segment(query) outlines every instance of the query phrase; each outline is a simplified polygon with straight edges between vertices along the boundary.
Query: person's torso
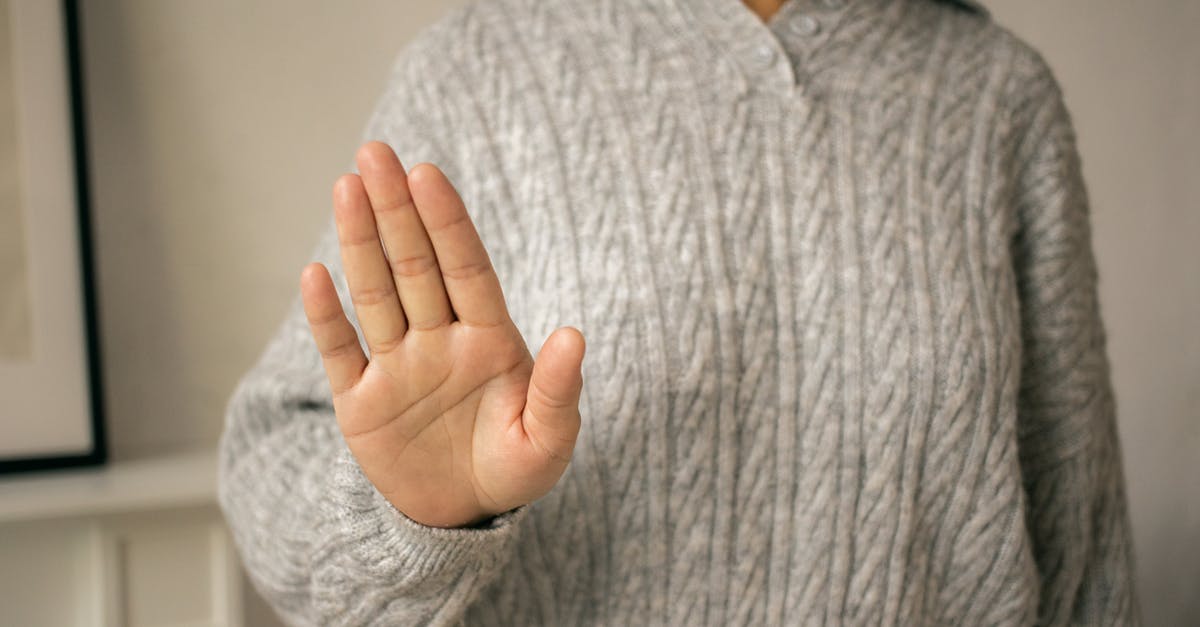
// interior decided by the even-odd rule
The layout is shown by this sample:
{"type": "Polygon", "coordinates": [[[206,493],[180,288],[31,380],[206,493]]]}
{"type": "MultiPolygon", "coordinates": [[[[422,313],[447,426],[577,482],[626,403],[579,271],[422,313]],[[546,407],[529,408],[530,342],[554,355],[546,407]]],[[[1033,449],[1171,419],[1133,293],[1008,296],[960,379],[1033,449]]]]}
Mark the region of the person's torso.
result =
{"type": "Polygon", "coordinates": [[[469,623],[612,624],[994,623],[1027,619],[1037,595],[1025,534],[1015,426],[1021,338],[1018,302],[1009,254],[1012,230],[1001,89],[1008,78],[1000,36],[984,17],[927,0],[788,2],[767,27],[739,3],[638,2],[482,3],[464,15],[462,55],[470,64],[441,87],[448,97],[471,98],[479,115],[454,131],[485,139],[459,154],[452,176],[473,212],[503,283],[511,313],[534,351],[555,327],[575,324],[588,339],[581,433],[573,462],[559,487],[535,504],[514,559],[471,609],[469,623]]]}

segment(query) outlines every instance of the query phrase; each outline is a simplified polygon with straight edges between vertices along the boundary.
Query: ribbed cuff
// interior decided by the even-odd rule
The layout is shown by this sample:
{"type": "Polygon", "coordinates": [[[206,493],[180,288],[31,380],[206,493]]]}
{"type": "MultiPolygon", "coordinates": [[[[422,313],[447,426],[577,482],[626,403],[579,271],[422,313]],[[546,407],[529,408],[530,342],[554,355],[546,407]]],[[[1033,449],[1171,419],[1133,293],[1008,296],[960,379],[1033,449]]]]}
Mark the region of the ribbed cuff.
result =
{"type": "Polygon", "coordinates": [[[394,580],[397,576],[405,580],[428,583],[439,579],[452,580],[467,569],[488,572],[507,560],[528,508],[523,506],[495,517],[479,526],[470,528],[437,528],[416,522],[397,510],[369,481],[348,449],[343,449],[337,458],[333,472],[328,514],[336,521],[334,533],[343,537],[336,544],[356,557],[355,561],[370,574],[394,580]]]}

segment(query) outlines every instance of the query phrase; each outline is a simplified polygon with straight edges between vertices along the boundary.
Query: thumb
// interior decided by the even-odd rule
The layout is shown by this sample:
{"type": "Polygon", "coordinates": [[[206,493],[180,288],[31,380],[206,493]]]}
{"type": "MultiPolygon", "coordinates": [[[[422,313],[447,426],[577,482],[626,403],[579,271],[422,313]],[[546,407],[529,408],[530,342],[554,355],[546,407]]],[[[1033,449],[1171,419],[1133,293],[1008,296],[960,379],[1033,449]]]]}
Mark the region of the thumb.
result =
{"type": "Polygon", "coordinates": [[[570,460],[580,425],[578,405],[583,384],[581,369],[585,348],[584,336],[574,327],[563,327],[551,334],[544,343],[534,364],[522,419],[525,431],[534,447],[549,458],[564,463],[570,460]]]}

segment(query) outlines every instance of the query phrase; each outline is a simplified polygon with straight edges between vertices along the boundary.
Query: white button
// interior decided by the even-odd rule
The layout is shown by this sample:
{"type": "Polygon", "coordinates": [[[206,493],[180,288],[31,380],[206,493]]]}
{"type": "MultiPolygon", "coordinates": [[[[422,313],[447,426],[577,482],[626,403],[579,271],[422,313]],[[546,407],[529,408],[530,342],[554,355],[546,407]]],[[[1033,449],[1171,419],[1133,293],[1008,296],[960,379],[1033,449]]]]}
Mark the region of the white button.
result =
{"type": "Polygon", "coordinates": [[[820,29],[820,24],[814,17],[806,15],[798,17],[790,23],[791,30],[798,35],[807,36],[811,36],[817,34],[820,29]]]}
{"type": "Polygon", "coordinates": [[[754,49],[753,56],[755,63],[764,68],[769,66],[774,62],[776,54],[774,48],[766,44],[761,44],[754,49]]]}

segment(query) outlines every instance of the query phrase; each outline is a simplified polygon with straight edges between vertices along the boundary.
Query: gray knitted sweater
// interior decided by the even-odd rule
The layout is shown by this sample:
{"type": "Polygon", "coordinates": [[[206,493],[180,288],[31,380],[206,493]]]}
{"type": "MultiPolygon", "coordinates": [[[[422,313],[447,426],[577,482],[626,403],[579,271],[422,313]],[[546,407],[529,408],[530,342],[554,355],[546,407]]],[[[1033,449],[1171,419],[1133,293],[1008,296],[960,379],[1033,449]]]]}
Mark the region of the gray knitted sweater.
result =
{"type": "MultiPolygon", "coordinates": [[[[441,165],[462,194],[493,259],[517,326],[533,350],[558,325],[576,325],[588,338],[580,438],[569,470],[549,496],[472,529],[438,529],[419,525],[393,508],[364,476],[340,437],[320,359],[297,303],[232,398],[221,445],[220,500],[253,583],[283,617],[296,624],[788,624],[906,625],[1129,624],[1138,621],[1125,493],[1086,198],[1072,126],[1059,86],[1041,56],[970,4],[915,0],[791,0],[766,25],[736,0],[486,0],[449,13],[404,48],[365,135],[394,145],[407,167],[426,160],[441,165]]],[[[332,226],[315,251],[345,292],[332,226]]]]}

